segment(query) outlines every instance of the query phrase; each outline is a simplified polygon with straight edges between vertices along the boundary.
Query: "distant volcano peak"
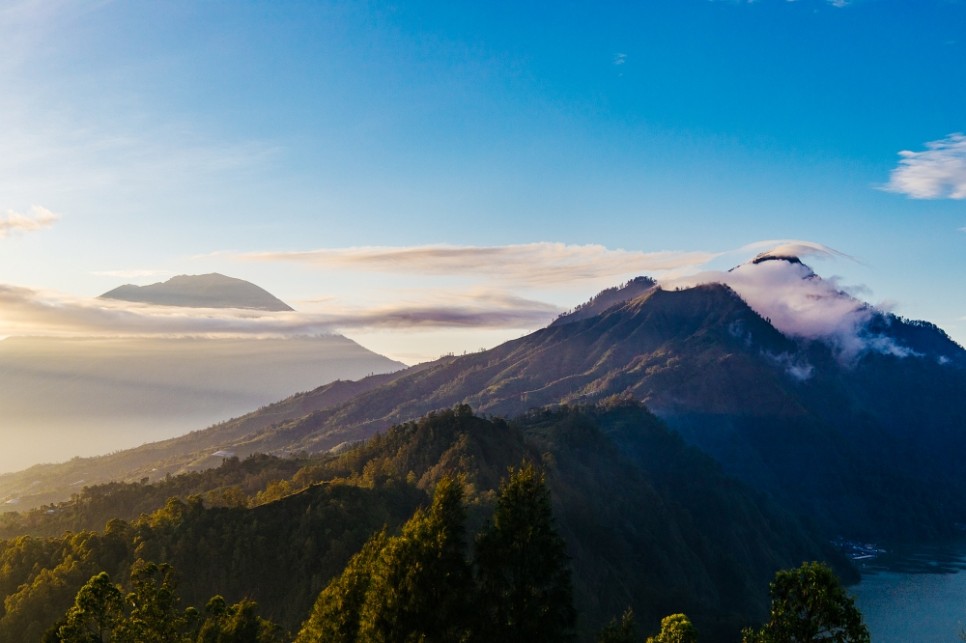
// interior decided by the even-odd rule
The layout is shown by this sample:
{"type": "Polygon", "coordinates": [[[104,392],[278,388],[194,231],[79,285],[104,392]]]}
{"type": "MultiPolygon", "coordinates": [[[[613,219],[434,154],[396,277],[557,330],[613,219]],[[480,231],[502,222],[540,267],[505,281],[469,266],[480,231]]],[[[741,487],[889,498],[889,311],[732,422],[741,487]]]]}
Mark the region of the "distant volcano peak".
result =
{"type": "Polygon", "coordinates": [[[166,281],[144,286],[126,284],[101,295],[104,298],[159,305],[204,308],[236,308],[271,311],[292,311],[293,309],[267,291],[256,285],[244,280],[226,276],[218,273],[211,273],[200,275],[178,275],[166,281]]]}

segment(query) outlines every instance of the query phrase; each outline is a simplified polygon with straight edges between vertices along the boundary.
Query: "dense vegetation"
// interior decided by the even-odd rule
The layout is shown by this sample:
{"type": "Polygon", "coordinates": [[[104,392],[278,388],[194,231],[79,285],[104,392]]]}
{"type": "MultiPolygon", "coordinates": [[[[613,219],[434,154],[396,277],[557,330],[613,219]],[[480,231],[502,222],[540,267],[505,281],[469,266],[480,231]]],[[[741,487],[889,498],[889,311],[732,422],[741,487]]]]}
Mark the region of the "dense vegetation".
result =
{"type": "MultiPolygon", "coordinates": [[[[484,589],[507,573],[484,572],[513,555],[512,541],[499,534],[521,520],[501,503],[500,483],[510,468],[530,463],[545,473],[555,531],[565,544],[572,579],[577,637],[586,640],[629,606],[647,631],[657,631],[662,616],[687,612],[706,641],[733,640],[740,628],[763,618],[767,610],[766,584],[775,570],[813,559],[837,559],[797,522],[722,473],[716,463],[689,446],[637,403],[615,398],[603,406],[536,410],[511,422],[477,417],[464,405],[403,424],[341,455],[289,461],[263,456],[225,462],[220,468],[152,483],[112,484],[86,489],[70,502],[7,518],[0,547],[0,640],[38,640],[69,611],[82,585],[104,571],[110,579],[128,579],[139,561],[155,561],[179,571],[178,596],[201,613],[212,597],[222,595],[227,607],[257,601],[260,617],[296,633],[326,586],[341,579],[351,584],[354,555],[383,561],[379,578],[395,577],[389,559],[420,554],[398,543],[420,530],[410,524],[426,518],[431,494],[447,477],[459,475],[466,533],[481,533],[463,557],[475,558],[473,582],[484,589]],[[106,527],[94,527],[112,512],[106,527]]],[[[488,614],[501,614],[499,606],[480,599],[488,614]]],[[[559,559],[563,553],[545,546],[546,555],[559,559]]]]}
{"type": "Polygon", "coordinates": [[[10,538],[22,535],[55,536],[67,531],[98,530],[114,518],[131,521],[164,505],[168,498],[199,497],[207,507],[225,506],[230,507],[247,506],[260,491],[266,497],[265,489],[275,489],[279,482],[294,478],[298,485],[297,473],[309,462],[307,458],[277,458],[259,454],[242,460],[234,457],[224,459],[219,467],[167,477],[150,485],[147,477],[135,482],[112,482],[85,487],[66,502],[47,504],[23,513],[8,512],[0,515],[0,538],[10,538]]]}

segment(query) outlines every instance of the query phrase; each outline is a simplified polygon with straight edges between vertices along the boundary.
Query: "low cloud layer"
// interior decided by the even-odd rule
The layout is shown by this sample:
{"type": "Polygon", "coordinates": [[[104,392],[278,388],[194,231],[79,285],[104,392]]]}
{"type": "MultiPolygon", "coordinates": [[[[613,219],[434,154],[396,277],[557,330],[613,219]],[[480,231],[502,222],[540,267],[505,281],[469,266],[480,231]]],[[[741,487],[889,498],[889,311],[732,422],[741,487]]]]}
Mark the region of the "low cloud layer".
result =
{"type": "Polygon", "coordinates": [[[682,252],[666,251],[649,253],[637,251],[614,250],[598,245],[571,245],[560,243],[541,242],[536,243],[499,246],[469,246],[435,245],[424,246],[339,248],[289,252],[261,252],[233,255],[243,260],[271,262],[297,262],[329,269],[349,269],[397,274],[401,273],[446,276],[476,276],[513,284],[518,287],[541,287],[606,278],[620,279],[625,276],[686,269],[705,264],[718,255],[705,252],[682,252]]]}
{"type": "Polygon", "coordinates": [[[524,329],[543,327],[562,312],[560,308],[543,302],[496,293],[462,296],[454,294],[451,303],[433,302],[389,305],[355,310],[346,310],[324,316],[332,326],[342,329],[371,329],[375,328],[392,329],[451,328],[501,328],[524,329]]]}
{"type": "Polygon", "coordinates": [[[4,238],[12,234],[37,231],[49,228],[59,219],[58,215],[43,207],[35,205],[30,208],[29,214],[20,213],[12,210],[8,210],[0,216],[0,238],[4,238]]]}
{"type": "Polygon", "coordinates": [[[966,134],[954,133],[943,139],[926,143],[926,150],[916,152],[907,150],[899,152],[901,159],[898,167],[891,172],[889,182],[884,189],[918,199],[937,199],[941,198],[966,199],[966,134]]]}
{"type": "Polygon", "coordinates": [[[69,337],[162,336],[232,336],[277,337],[325,334],[359,329],[494,328],[531,328],[546,324],[561,312],[557,307],[541,302],[495,293],[465,293],[444,298],[440,296],[424,302],[391,304],[363,309],[331,309],[327,313],[269,312],[234,309],[183,308],[134,304],[112,300],[71,298],[60,294],[0,284],[0,336],[20,335],[69,337]]]}

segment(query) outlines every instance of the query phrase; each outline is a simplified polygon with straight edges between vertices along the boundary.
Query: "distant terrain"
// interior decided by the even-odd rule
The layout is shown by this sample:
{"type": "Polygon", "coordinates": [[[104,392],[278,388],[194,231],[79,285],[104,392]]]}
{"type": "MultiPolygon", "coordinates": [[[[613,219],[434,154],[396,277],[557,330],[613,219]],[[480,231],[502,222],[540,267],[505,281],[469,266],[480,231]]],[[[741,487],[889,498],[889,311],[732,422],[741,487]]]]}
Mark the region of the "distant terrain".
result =
{"type": "Polygon", "coordinates": [[[179,275],[164,282],[143,286],[138,286],[129,284],[121,286],[101,295],[102,298],[161,305],[185,307],[238,308],[271,311],[292,311],[292,308],[265,290],[249,282],[215,273],[203,275],[179,275]]]}

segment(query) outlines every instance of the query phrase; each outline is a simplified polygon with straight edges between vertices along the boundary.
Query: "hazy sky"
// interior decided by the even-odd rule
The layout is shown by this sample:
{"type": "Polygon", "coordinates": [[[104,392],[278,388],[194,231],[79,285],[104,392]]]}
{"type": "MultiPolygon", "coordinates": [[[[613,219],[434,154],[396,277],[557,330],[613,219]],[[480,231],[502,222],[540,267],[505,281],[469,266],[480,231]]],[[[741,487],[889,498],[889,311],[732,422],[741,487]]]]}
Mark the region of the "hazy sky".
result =
{"type": "Polygon", "coordinates": [[[137,333],[342,331],[370,348],[408,362],[490,346],[533,329],[602,288],[641,274],[664,276],[732,267],[782,240],[802,240],[837,250],[819,254],[811,267],[860,296],[904,316],[932,321],[966,344],[966,86],[966,3],[953,0],[683,0],[581,3],[69,1],[7,0],[0,9],[0,335],[27,334],[137,333]],[[297,318],[193,320],[93,303],[90,298],[119,285],[215,271],[254,281],[302,312],[297,318]]]}

